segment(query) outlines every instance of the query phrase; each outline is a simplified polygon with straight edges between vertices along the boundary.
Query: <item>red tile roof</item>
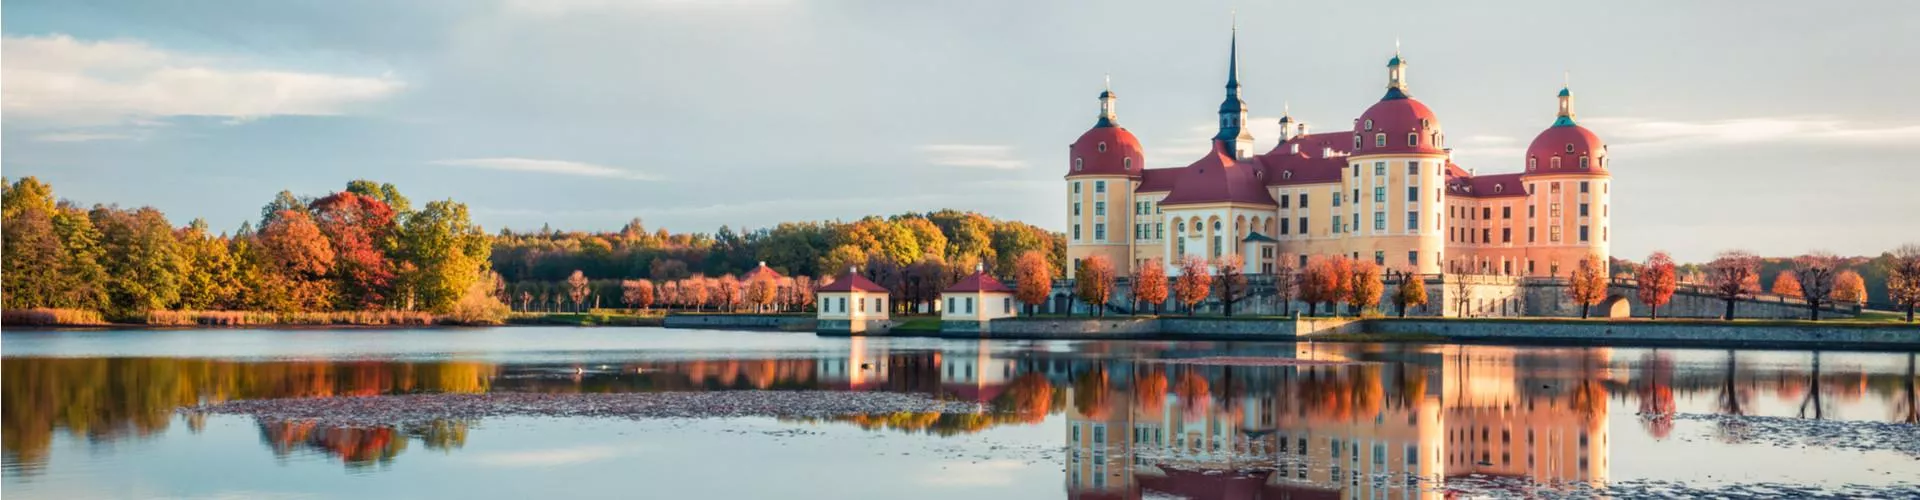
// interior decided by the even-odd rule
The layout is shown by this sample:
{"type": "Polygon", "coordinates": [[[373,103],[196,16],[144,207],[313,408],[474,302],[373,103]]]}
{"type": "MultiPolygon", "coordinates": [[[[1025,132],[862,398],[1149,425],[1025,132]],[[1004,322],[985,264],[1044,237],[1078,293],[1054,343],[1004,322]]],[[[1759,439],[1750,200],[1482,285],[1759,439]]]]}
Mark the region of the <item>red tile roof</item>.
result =
{"type": "Polygon", "coordinates": [[[1277,206],[1261,180],[1263,173],[1261,164],[1251,159],[1246,162],[1237,162],[1224,150],[1220,142],[1216,140],[1213,150],[1194,163],[1186,167],[1172,192],[1161,201],[1161,205],[1198,204],[1228,202],[1277,206]]]}
{"type": "MultiPolygon", "coordinates": [[[[1431,137],[1441,129],[1436,114],[1421,102],[1410,97],[1384,99],[1368,108],[1355,123],[1352,133],[1361,135],[1360,147],[1354,149],[1353,154],[1412,153],[1444,153],[1431,137]],[[1375,136],[1380,133],[1387,134],[1386,147],[1375,147],[1375,136]],[[1407,136],[1410,132],[1419,134],[1418,146],[1408,146],[1407,136]],[[1367,127],[1370,120],[1373,127],[1367,127]]],[[[1348,140],[1350,145],[1352,140],[1350,133],[1348,140]]]]}
{"type": "Polygon", "coordinates": [[[1144,193],[1159,192],[1167,192],[1173,189],[1183,171],[1181,167],[1144,170],[1142,174],[1142,183],[1136,188],[1136,192],[1144,193]]]}
{"type": "Polygon", "coordinates": [[[766,263],[762,260],[757,267],[741,275],[740,281],[748,281],[754,279],[762,274],[767,274],[772,278],[777,280],[784,277],[782,274],[766,266],[766,263]]]}
{"type": "Polygon", "coordinates": [[[944,290],[945,292],[956,293],[987,292],[1012,293],[1013,289],[1005,285],[983,272],[977,271],[944,290]]]}
{"type": "Polygon", "coordinates": [[[1605,167],[1603,159],[1607,156],[1605,145],[1596,134],[1585,128],[1577,125],[1551,126],[1536,136],[1528,148],[1527,157],[1536,161],[1534,173],[1566,172],[1599,171],[1605,167]],[[1589,157],[1589,168],[1583,171],[1579,165],[1579,159],[1582,155],[1589,157]],[[1561,157],[1561,167],[1556,171],[1551,168],[1553,157],[1561,157]],[[1570,146],[1574,152],[1567,152],[1570,146]]]}
{"type": "Polygon", "coordinates": [[[878,293],[887,293],[888,290],[856,273],[849,272],[838,277],[831,283],[819,288],[819,292],[849,292],[856,290],[878,293]]]}
{"type": "Polygon", "coordinates": [[[1135,136],[1125,129],[1116,125],[1094,127],[1086,132],[1070,146],[1070,155],[1067,176],[1096,175],[1123,175],[1138,177],[1145,164],[1143,149],[1135,136]],[[1077,169],[1073,163],[1077,158],[1081,163],[1077,169]],[[1125,163],[1129,157],[1132,163],[1125,163]]]}
{"type": "Polygon", "coordinates": [[[1506,174],[1493,174],[1449,179],[1448,187],[1451,194],[1478,198],[1523,197],[1527,194],[1523,182],[1524,173],[1510,173],[1506,174]]]}

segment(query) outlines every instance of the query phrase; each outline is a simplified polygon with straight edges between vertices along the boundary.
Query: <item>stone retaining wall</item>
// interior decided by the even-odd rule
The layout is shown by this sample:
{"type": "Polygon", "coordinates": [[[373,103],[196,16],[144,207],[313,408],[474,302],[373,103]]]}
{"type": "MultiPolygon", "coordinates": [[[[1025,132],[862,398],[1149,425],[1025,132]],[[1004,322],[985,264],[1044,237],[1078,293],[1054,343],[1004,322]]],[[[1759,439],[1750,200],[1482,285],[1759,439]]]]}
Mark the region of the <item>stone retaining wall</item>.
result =
{"type": "Polygon", "coordinates": [[[816,329],[816,320],[813,316],[793,315],[716,314],[670,314],[664,318],[664,326],[668,328],[752,329],[798,331],[811,331],[816,329]]]}
{"type": "Polygon", "coordinates": [[[1477,320],[1465,319],[1371,319],[1358,326],[1358,330],[1367,333],[1398,334],[1434,334],[1461,341],[1538,342],[1625,345],[1721,345],[1751,347],[1819,347],[1885,349],[1920,349],[1920,327],[1900,324],[1878,325],[1826,325],[1710,322],[1588,321],[1477,320]]]}

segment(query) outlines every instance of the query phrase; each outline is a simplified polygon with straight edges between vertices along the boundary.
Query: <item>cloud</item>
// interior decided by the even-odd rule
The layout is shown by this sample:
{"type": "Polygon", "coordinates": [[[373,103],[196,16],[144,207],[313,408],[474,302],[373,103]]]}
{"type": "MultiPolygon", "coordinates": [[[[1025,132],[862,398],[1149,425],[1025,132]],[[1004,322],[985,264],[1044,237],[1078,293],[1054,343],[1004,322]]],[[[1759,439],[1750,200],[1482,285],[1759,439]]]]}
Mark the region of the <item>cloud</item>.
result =
{"type": "Polygon", "coordinates": [[[32,140],[36,142],[68,143],[75,142],[87,142],[107,140],[126,140],[135,139],[134,135],[128,134],[89,132],[52,132],[33,136],[32,140]]]}
{"type": "Polygon", "coordinates": [[[1027,161],[1011,158],[1012,149],[1008,146],[999,145],[935,144],[919,146],[920,151],[932,156],[928,161],[936,165],[970,168],[1000,169],[1004,170],[1026,168],[1027,161]]]}
{"type": "Polygon", "coordinates": [[[779,6],[793,3],[789,0],[509,0],[503,4],[508,13],[554,17],[585,13],[594,13],[615,10],[682,9],[704,8],[709,9],[725,9],[779,6]]]}
{"type": "Polygon", "coordinates": [[[472,454],[467,457],[482,466],[497,467],[551,467],[584,463],[609,459],[624,455],[622,451],[610,446],[580,446],[578,447],[510,452],[497,452],[472,454]]]}
{"type": "Polygon", "coordinates": [[[507,157],[493,158],[449,159],[436,160],[428,163],[435,165],[507,171],[541,173],[562,175],[648,181],[660,180],[660,176],[601,165],[572,161],[507,157]]]}
{"type": "Polygon", "coordinates": [[[7,78],[0,95],[0,107],[9,119],[51,127],[148,124],[165,117],[188,116],[224,117],[236,122],[275,115],[338,115],[347,113],[355,105],[384,98],[401,91],[406,85],[390,76],[351,76],[311,72],[250,68],[245,61],[170,52],[137,40],[83,41],[61,33],[47,36],[4,37],[0,70],[7,78]]]}
{"type": "Polygon", "coordinates": [[[1920,125],[1890,125],[1882,126],[1864,125],[1829,117],[1758,117],[1702,121],[1687,121],[1641,118],[1597,118],[1583,121],[1588,127],[1606,132],[1603,137],[1617,144],[1677,149],[1691,146],[1779,142],[1866,144],[1909,143],[1920,139],[1920,125]]]}

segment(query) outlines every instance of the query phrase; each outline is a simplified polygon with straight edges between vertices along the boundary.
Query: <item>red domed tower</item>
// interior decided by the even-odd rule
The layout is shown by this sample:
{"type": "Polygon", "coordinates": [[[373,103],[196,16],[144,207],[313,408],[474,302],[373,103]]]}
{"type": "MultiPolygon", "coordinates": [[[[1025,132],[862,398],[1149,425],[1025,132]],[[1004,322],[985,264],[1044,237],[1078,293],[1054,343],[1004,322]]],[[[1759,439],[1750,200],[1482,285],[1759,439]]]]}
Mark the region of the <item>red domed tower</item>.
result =
{"type": "Polygon", "coordinates": [[[1342,189],[1332,194],[1333,207],[1329,217],[1338,222],[1332,232],[1342,240],[1346,255],[1375,261],[1388,268],[1424,274],[1441,272],[1446,237],[1438,216],[1445,208],[1437,189],[1445,185],[1448,158],[1440,122],[1432,110],[1410,95],[1406,82],[1407,63],[1397,52],[1387,63],[1388,81],[1385,95],[1353,121],[1353,150],[1340,177],[1342,189]]]}
{"type": "Polygon", "coordinates": [[[1527,274],[1546,276],[1566,276],[1583,259],[1596,255],[1604,264],[1610,255],[1610,179],[1607,147],[1598,136],[1575,122],[1574,98],[1568,88],[1560,90],[1558,114],[1552,125],[1537,135],[1527,149],[1525,181],[1528,185],[1530,212],[1539,216],[1528,221],[1537,246],[1527,274]]]}
{"type": "Polygon", "coordinates": [[[1072,272],[1072,263],[1095,253],[1106,255],[1118,269],[1129,271],[1134,183],[1141,178],[1144,167],[1144,151],[1135,136],[1118,124],[1115,109],[1117,95],[1109,87],[1100,94],[1100,113],[1095,125],[1070,145],[1069,169],[1066,175],[1069,191],[1067,235],[1068,239],[1069,277],[1072,272]]]}

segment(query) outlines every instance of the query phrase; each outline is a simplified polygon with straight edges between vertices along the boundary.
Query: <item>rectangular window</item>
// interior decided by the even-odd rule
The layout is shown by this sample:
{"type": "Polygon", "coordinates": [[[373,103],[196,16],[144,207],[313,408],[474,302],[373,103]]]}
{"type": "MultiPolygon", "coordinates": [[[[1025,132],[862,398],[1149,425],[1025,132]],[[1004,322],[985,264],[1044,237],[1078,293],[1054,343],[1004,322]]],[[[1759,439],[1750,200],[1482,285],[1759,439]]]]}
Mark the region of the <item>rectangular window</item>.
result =
{"type": "Polygon", "coordinates": [[[1386,203],[1386,188],[1382,186],[1380,187],[1375,187],[1374,194],[1374,203],[1386,203]]]}
{"type": "Polygon", "coordinates": [[[1535,205],[1529,204],[1527,207],[1527,218],[1535,218],[1535,205]]]}
{"type": "Polygon", "coordinates": [[[1291,197],[1285,196],[1284,195],[1280,197],[1280,208],[1287,209],[1285,208],[1290,208],[1291,197]]]}
{"type": "Polygon", "coordinates": [[[1528,227],[1527,243],[1534,243],[1536,240],[1536,228],[1532,227],[1528,227]]]}
{"type": "Polygon", "coordinates": [[[1072,214],[1076,217],[1081,215],[1081,203],[1076,201],[1072,205],[1072,214]]]}
{"type": "Polygon", "coordinates": [[[1375,212],[1374,223],[1374,231],[1386,231],[1386,218],[1384,212],[1375,212]]]}
{"type": "Polygon", "coordinates": [[[1491,243],[1490,233],[1490,229],[1486,228],[1483,228],[1480,238],[1480,242],[1485,243],[1491,243]]]}
{"type": "Polygon", "coordinates": [[[1164,223],[1155,223],[1155,239],[1164,239],[1164,223]]]}
{"type": "Polygon", "coordinates": [[[1578,229],[1579,229],[1579,242],[1585,242],[1589,241],[1589,226],[1585,225],[1580,225],[1578,229]]]}
{"type": "MultiPolygon", "coordinates": [[[[1408,166],[1407,173],[1409,177],[1414,177],[1419,175],[1419,162],[1415,161],[1411,161],[1406,165],[1408,166]]],[[[1409,182],[1412,182],[1412,179],[1409,179],[1409,182]]]]}
{"type": "Polygon", "coordinates": [[[1095,223],[1095,230],[1094,239],[1097,241],[1105,241],[1106,239],[1105,227],[1104,223],[1095,223]]]}
{"type": "Polygon", "coordinates": [[[1408,262],[1410,266],[1418,266],[1418,251],[1408,251],[1408,262]]]}
{"type": "Polygon", "coordinates": [[[946,307],[945,311],[950,314],[954,314],[959,312],[955,305],[955,299],[952,297],[947,297],[945,307],[946,307]]]}
{"type": "Polygon", "coordinates": [[[1578,206],[1578,216],[1585,217],[1589,216],[1589,203],[1579,203],[1578,206]]]}
{"type": "Polygon", "coordinates": [[[1491,207],[1483,207],[1480,218],[1484,220],[1491,220],[1491,207]]]}
{"type": "Polygon", "coordinates": [[[1335,191],[1337,192],[1332,193],[1332,207],[1340,207],[1342,202],[1342,193],[1335,191]]]}
{"type": "Polygon", "coordinates": [[[1074,194],[1078,194],[1082,193],[1081,182],[1076,181],[1072,185],[1072,191],[1074,194]]]}
{"type": "Polygon", "coordinates": [[[1512,210],[1510,206],[1502,206],[1502,219],[1512,219],[1512,210]]]}
{"type": "Polygon", "coordinates": [[[1309,221],[1308,217],[1299,217],[1297,227],[1301,228],[1301,234],[1305,235],[1309,234],[1308,227],[1309,229],[1309,221]]]}
{"type": "Polygon", "coordinates": [[[1337,234],[1341,233],[1342,225],[1341,216],[1337,215],[1333,215],[1331,223],[1331,231],[1333,234],[1337,234]]]}
{"type": "Polygon", "coordinates": [[[1374,256],[1375,264],[1378,265],[1384,266],[1385,262],[1384,251],[1376,250],[1374,256]]]}
{"type": "Polygon", "coordinates": [[[1553,243],[1557,243],[1561,241],[1561,226],[1557,225],[1550,226],[1550,237],[1549,241],[1553,243]]]}
{"type": "Polygon", "coordinates": [[[1581,181],[1579,184],[1579,193],[1589,193],[1589,182],[1585,181],[1581,181]]]}
{"type": "Polygon", "coordinates": [[[1386,175],[1386,162],[1382,161],[1383,162],[1374,162],[1374,175],[1377,177],[1382,177],[1386,175]]]}
{"type": "Polygon", "coordinates": [[[1290,234],[1291,220],[1289,219],[1280,219],[1280,235],[1286,235],[1290,234]]]}
{"type": "Polygon", "coordinates": [[[1406,231],[1415,231],[1419,230],[1419,214],[1416,210],[1407,212],[1406,227],[1406,231]]]}
{"type": "Polygon", "coordinates": [[[1106,215],[1105,206],[1105,201],[1094,201],[1095,209],[1095,216],[1102,216],[1106,215]]]}
{"type": "Polygon", "coordinates": [[[1416,187],[1407,187],[1407,202],[1419,202],[1418,195],[1419,189],[1416,187]]]}
{"type": "Polygon", "coordinates": [[[1512,228],[1503,228],[1503,232],[1502,243],[1511,243],[1512,239],[1512,228]]]}
{"type": "Polygon", "coordinates": [[[1299,196],[1299,206],[1304,209],[1309,207],[1308,202],[1309,198],[1307,193],[1300,193],[1299,196]]]}
{"type": "Polygon", "coordinates": [[[1556,220],[1561,218],[1562,216],[1561,206],[1559,202],[1555,201],[1550,203],[1550,213],[1549,217],[1556,220]]]}
{"type": "Polygon", "coordinates": [[[1106,193],[1106,181],[1095,181],[1095,193],[1106,193]]]}
{"type": "Polygon", "coordinates": [[[966,313],[970,314],[974,312],[974,299],[970,297],[964,299],[965,314],[966,313]]]}
{"type": "Polygon", "coordinates": [[[1381,133],[1375,135],[1375,143],[1376,147],[1386,147],[1386,134],[1381,133]]]}
{"type": "Polygon", "coordinates": [[[1073,239],[1077,240],[1081,239],[1081,226],[1078,224],[1073,224],[1073,239]]]}

